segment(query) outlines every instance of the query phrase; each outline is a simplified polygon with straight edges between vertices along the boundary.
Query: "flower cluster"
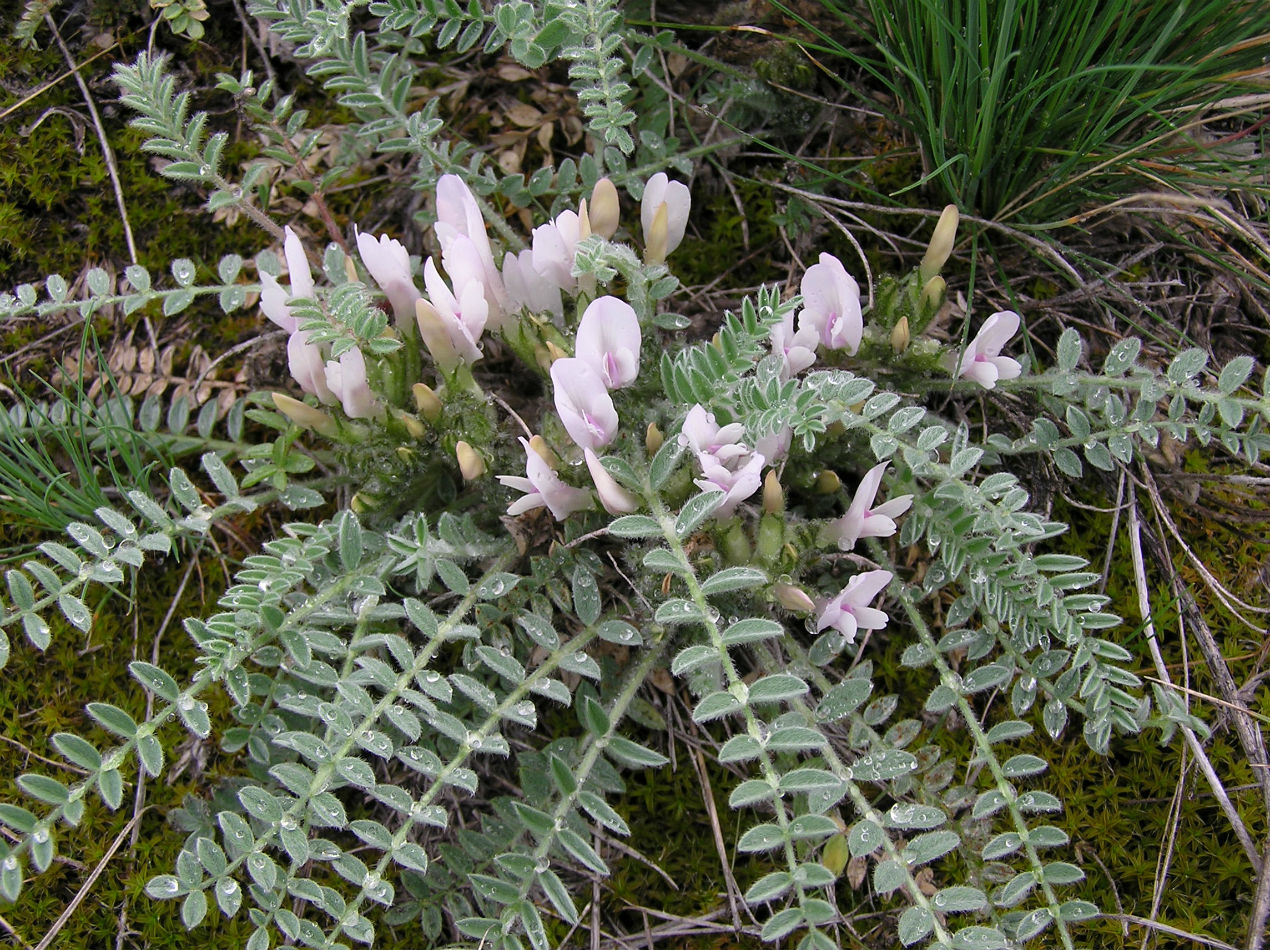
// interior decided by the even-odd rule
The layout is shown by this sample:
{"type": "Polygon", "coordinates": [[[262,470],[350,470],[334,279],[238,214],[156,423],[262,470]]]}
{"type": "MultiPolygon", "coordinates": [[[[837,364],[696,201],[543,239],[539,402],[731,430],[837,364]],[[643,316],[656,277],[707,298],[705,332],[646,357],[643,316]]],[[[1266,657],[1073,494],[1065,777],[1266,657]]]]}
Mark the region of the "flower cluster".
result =
{"type": "MultiPolygon", "coordinates": [[[[612,394],[635,383],[640,370],[642,335],[639,315],[629,303],[612,295],[595,296],[595,277],[575,272],[578,245],[592,233],[609,241],[618,231],[620,207],[616,187],[606,179],[598,181],[588,199],[532,230],[529,248],[505,254],[498,267],[478,199],[457,175],[444,175],[437,184],[435,236],[441,255],[423,259],[421,293],[408,250],[393,237],[355,232],[361,263],[387,299],[398,335],[408,344],[417,335],[447,381],[482,358],[481,339],[486,330],[504,330],[525,311],[546,316],[563,329],[567,299],[587,300],[574,334],[572,356],[551,343],[549,376],[556,415],[569,439],[586,464],[591,486],[570,485],[559,473],[559,457],[541,436],[520,440],[525,453],[525,475],[498,475],[500,483],[522,493],[507,509],[510,516],[545,507],[557,521],[598,504],[613,515],[634,512],[642,501],[617,482],[599,456],[618,436],[620,419],[612,394]]],[[[288,354],[291,373],[303,390],[325,405],[339,404],[350,419],[381,416],[385,408],[370,386],[364,354],[354,346],[332,360],[300,329],[287,300],[313,296],[313,278],[298,238],[287,228],[284,250],[290,274],[289,290],[265,274],[261,305],[270,319],[289,332],[288,354]]],[[[782,380],[790,381],[815,364],[818,350],[838,350],[854,357],[865,338],[860,286],[837,257],[824,252],[801,277],[802,307],[771,328],[770,345],[782,380]]],[[[695,404],[686,414],[677,440],[692,453],[698,474],[693,483],[704,492],[722,493],[714,517],[728,520],[760,488],[765,467],[771,481],[793,438],[788,426],[749,442],[743,422],[721,425],[705,405],[695,404]]],[[[858,630],[878,629],[888,621],[885,613],[870,605],[892,579],[887,571],[857,573],[837,596],[816,602],[793,585],[783,585],[780,602],[813,614],[816,632],[832,630],[851,643],[858,630]]],[[[887,466],[884,462],[866,472],[843,515],[827,523],[822,538],[849,552],[861,538],[893,536],[897,520],[912,504],[911,494],[874,504],[887,466]]],[[[645,185],[641,209],[645,264],[660,265],[684,238],[690,207],[688,187],[657,173],[645,185]]],[[[1020,363],[1000,353],[1019,325],[1018,315],[1008,311],[992,314],[950,369],[989,388],[1022,372],[1020,363]]],[[[292,417],[326,431],[330,416],[281,396],[277,404],[292,417]]],[[[465,479],[484,473],[484,459],[465,441],[456,450],[465,479]]]]}
{"type": "Polygon", "coordinates": [[[364,357],[356,347],[347,351],[336,360],[327,360],[320,346],[312,342],[307,332],[299,327],[299,322],[287,304],[288,299],[312,298],[314,290],[313,277],[305,252],[297,235],[288,226],[285,230],[284,254],[289,270],[289,292],[284,290],[276,278],[262,272],[261,308],[269,319],[290,334],[287,347],[289,369],[293,377],[305,392],[315,396],[324,404],[333,405],[338,402],[351,419],[369,418],[379,414],[380,409],[369,385],[364,357]]]}

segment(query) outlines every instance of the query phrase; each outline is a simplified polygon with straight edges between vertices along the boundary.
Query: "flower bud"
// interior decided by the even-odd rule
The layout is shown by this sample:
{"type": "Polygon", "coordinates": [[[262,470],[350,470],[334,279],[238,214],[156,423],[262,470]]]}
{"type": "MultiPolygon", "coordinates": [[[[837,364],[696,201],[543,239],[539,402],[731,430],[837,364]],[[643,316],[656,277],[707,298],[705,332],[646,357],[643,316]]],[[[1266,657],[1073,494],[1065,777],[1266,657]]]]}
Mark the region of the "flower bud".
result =
{"type": "Polygon", "coordinates": [[[407,446],[402,445],[397,447],[394,451],[400,461],[406,464],[413,464],[419,454],[413,449],[407,446]]]}
{"type": "Polygon", "coordinates": [[[785,499],[783,490],[775,470],[769,470],[764,480],[762,496],[762,510],[764,514],[782,514],[785,509],[785,499]]]}
{"type": "Polygon", "coordinates": [[[919,327],[930,321],[944,301],[946,290],[946,283],[943,277],[936,275],[926,282],[922,290],[918,305],[918,313],[919,327]]]}
{"type": "Polygon", "coordinates": [[[393,417],[404,426],[411,437],[417,440],[421,440],[426,436],[427,430],[426,426],[417,418],[407,412],[394,408],[392,411],[393,417]]]}
{"type": "Polygon", "coordinates": [[[808,594],[800,588],[794,585],[786,583],[778,583],[773,586],[773,593],[777,601],[784,607],[789,610],[800,613],[809,613],[815,608],[814,602],[808,594]]]}
{"type": "MultiPolygon", "coordinates": [[[[890,335],[890,343],[893,350],[896,354],[902,354],[907,348],[911,340],[908,318],[903,315],[897,322],[890,335]]],[[[942,278],[935,278],[932,280],[942,280],[942,278]]]]}
{"type": "Polygon", "coordinates": [[[943,210],[937,223],[928,249],[919,267],[919,282],[924,285],[934,276],[938,274],[948,259],[954,246],[959,219],[958,209],[955,205],[949,204],[943,210]]]}
{"type": "Polygon", "coordinates": [[[645,443],[646,451],[649,456],[653,456],[661,447],[664,441],[664,436],[654,422],[650,422],[646,430],[646,436],[645,443]]]}
{"type": "Polygon", "coordinates": [[[837,493],[841,488],[841,482],[839,476],[831,470],[825,469],[820,472],[817,476],[815,488],[818,493],[824,495],[829,495],[837,493]]]}
{"type": "Polygon", "coordinates": [[[554,470],[559,469],[559,459],[551,449],[545,439],[538,435],[533,435],[529,441],[529,448],[533,450],[548,466],[554,470]]]}
{"type": "Polygon", "coordinates": [[[371,496],[359,492],[354,494],[350,500],[350,508],[356,514],[363,514],[367,512],[372,511],[379,507],[379,503],[371,496]]]}
{"type": "Polygon", "coordinates": [[[593,233],[586,199],[584,198],[580,201],[578,214],[579,224],[579,242],[593,233]]]}
{"type": "Polygon", "coordinates": [[[435,422],[441,417],[443,406],[440,400],[432,389],[423,383],[417,383],[412,386],[412,391],[418,412],[426,419],[431,422],[435,422]]]}
{"type": "Polygon", "coordinates": [[[292,421],[303,428],[309,429],[329,438],[337,435],[338,427],[334,419],[325,412],[284,394],[274,392],[272,396],[275,407],[292,421]]]}
{"type": "Polygon", "coordinates": [[[669,214],[667,205],[663,203],[657,207],[645,236],[646,247],[644,256],[646,264],[657,264],[665,261],[668,251],[668,240],[669,214]]]}
{"type": "Polygon", "coordinates": [[[467,481],[472,481],[485,474],[486,468],[484,458],[465,441],[458,441],[455,447],[456,455],[462,476],[467,481]]]}
{"type": "Polygon", "coordinates": [[[620,216],[620,206],[618,192],[612,181],[607,178],[601,178],[596,183],[592,192],[589,208],[590,225],[592,232],[606,239],[611,239],[619,226],[620,216]]]}
{"type": "Polygon", "coordinates": [[[568,357],[568,354],[557,345],[554,341],[548,340],[545,345],[550,362],[553,363],[557,360],[568,357]]]}

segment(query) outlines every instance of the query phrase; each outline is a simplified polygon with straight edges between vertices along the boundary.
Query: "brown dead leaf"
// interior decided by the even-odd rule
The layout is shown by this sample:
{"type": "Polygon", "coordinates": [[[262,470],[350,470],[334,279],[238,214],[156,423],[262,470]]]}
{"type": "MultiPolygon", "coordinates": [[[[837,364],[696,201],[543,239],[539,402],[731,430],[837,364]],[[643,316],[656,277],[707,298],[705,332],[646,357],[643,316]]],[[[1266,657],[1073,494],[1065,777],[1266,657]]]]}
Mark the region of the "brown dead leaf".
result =
{"type": "Polygon", "coordinates": [[[508,82],[519,82],[533,78],[534,74],[520,66],[512,63],[504,62],[499,65],[496,70],[496,75],[501,79],[508,82]]]}
{"type": "Polygon", "coordinates": [[[507,118],[514,124],[524,128],[536,128],[544,119],[543,113],[531,105],[517,101],[509,107],[506,112],[507,118]]]}
{"type": "Polygon", "coordinates": [[[846,878],[851,888],[857,891],[862,886],[866,877],[867,869],[867,858],[864,856],[857,856],[849,859],[846,869],[846,878]]]}

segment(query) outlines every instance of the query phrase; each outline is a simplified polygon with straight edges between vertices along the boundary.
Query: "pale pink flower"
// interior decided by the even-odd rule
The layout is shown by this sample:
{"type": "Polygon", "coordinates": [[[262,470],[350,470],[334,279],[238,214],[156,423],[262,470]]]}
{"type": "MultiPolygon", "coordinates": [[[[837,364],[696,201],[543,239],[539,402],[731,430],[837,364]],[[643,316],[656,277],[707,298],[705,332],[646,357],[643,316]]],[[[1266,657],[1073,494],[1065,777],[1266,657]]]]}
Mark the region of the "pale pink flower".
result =
{"type": "Polygon", "coordinates": [[[792,428],[784,425],[781,429],[755,440],[755,449],[770,463],[775,463],[785,456],[792,441],[792,428]]]}
{"type": "Polygon", "coordinates": [[[299,323],[285,303],[290,298],[312,298],[314,291],[314,284],[308,260],[298,236],[288,225],[284,229],[284,252],[289,274],[289,289],[284,290],[278,280],[270,274],[261,272],[261,307],[266,316],[278,326],[290,333],[295,333],[299,323]]]}
{"type": "Polygon", "coordinates": [[[1021,372],[1021,365],[1016,359],[1000,355],[1002,348],[1018,330],[1021,321],[1018,314],[1012,311],[999,311],[987,318],[976,337],[968,344],[957,365],[956,374],[975,380],[987,389],[993,389],[997,381],[1017,378],[1021,372]]]}
{"type": "MultiPolygon", "coordinates": [[[[438,271],[430,256],[424,264],[425,285],[433,308],[439,319],[455,356],[470,365],[482,357],[478,342],[486,324],[488,309],[482,285],[477,281],[455,286],[453,293],[438,271]]],[[[440,362],[448,362],[447,358],[434,352],[433,356],[440,362]]],[[[424,332],[424,338],[427,343],[429,334],[424,332]]]]}
{"type": "Polygon", "coordinates": [[[854,642],[858,629],[872,630],[884,628],[890,619],[883,610],[869,606],[875,597],[885,589],[894,576],[890,571],[874,570],[855,575],[838,595],[820,604],[816,615],[817,633],[831,627],[843,634],[848,643],[854,642]]]}
{"type": "Polygon", "coordinates": [[[584,452],[584,457],[601,504],[609,514],[617,515],[635,512],[640,506],[639,499],[618,484],[615,478],[606,470],[598,457],[591,449],[587,448],[584,452]]]}
{"type": "Polygon", "coordinates": [[[565,210],[553,221],[535,228],[532,233],[532,261],[534,270],[566,293],[573,293],[577,288],[577,279],[572,273],[577,244],[581,238],[580,219],[574,211],[565,210]]]}
{"type": "Polygon", "coordinates": [[[804,304],[799,320],[799,329],[812,326],[821,343],[830,349],[844,349],[851,355],[858,350],[862,338],[863,324],[859,285],[846,271],[839,259],[829,253],[820,253],[818,264],[809,267],[802,278],[800,288],[804,304]]]}
{"type": "Polygon", "coordinates": [[[670,181],[665,173],[656,173],[646,184],[641,206],[641,221],[646,249],[645,256],[649,263],[659,263],[679,246],[684,236],[691,205],[690,192],[687,186],[677,181],[670,181]]]}
{"type": "Polygon", "coordinates": [[[638,319],[633,308],[624,301],[612,296],[601,296],[592,301],[585,310],[578,326],[575,347],[576,357],[586,362],[603,380],[609,390],[625,387],[635,381],[639,368],[641,333],[638,319]]]}
{"type": "Polygon", "coordinates": [[[498,480],[506,486],[527,493],[513,502],[507,509],[508,514],[514,516],[539,507],[546,507],[557,520],[562,520],[575,511],[589,507],[593,503],[590,492],[567,485],[538,453],[532,449],[528,441],[522,437],[520,441],[526,452],[526,476],[498,475],[498,480]]]}
{"type": "Polygon", "coordinates": [[[816,328],[804,321],[797,331],[794,330],[794,316],[792,311],[786,314],[782,322],[773,327],[771,333],[772,352],[781,357],[782,365],[780,376],[781,380],[789,380],[805,369],[813,365],[815,361],[815,349],[819,341],[816,328]]]}
{"type": "Polygon", "coordinates": [[[471,240],[478,261],[482,287],[487,305],[487,318],[491,329],[501,327],[508,308],[508,301],[503,282],[495,263],[479,204],[468,187],[458,175],[448,174],[438,178],[436,191],[438,220],[434,230],[442,248],[442,260],[447,272],[456,284],[460,281],[450,262],[453,244],[460,236],[471,240]]]}
{"type": "Polygon", "coordinates": [[[513,309],[524,307],[534,314],[549,312],[557,318],[562,318],[564,313],[560,288],[533,268],[533,250],[526,249],[516,254],[508,252],[504,258],[502,275],[509,300],[509,306],[513,309]]]}
{"type": "Polygon", "coordinates": [[[556,409],[569,435],[580,448],[594,450],[610,443],[616,437],[619,422],[616,410],[600,376],[583,360],[576,358],[564,358],[554,361],[550,370],[556,409]]]}
{"type": "Polygon", "coordinates": [[[290,335],[287,346],[289,371],[304,392],[316,395],[324,404],[333,404],[336,400],[327,383],[325,363],[320,347],[310,342],[308,332],[297,330],[290,335]]]}
{"type": "Polygon", "coordinates": [[[346,415],[352,418],[369,418],[378,414],[374,397],[369,386],[363,354],[356,346],[341,355],[338,361],[327,361],[325,368],[326,381],[330,390],[340,401],[346,415]]]}
{"type": "Polygon", "coordinates": [[[720,427],[714,416],[698,404],[690,408],[679,435],[679,442],[690,449],[699,456],[710,455],[717,460],[725,463],[748,454],[749,450],[741,441],[745,432],[743,423],[733,423],[720,427]]]}
{"type": "Polygon", "coordinates": [[[708,454],[697,455],[702,468],[702,477],[693,481],[703,492],[724,491],[726,496],[714,513],[715,518],[725,518],[731,516],[740,503],[754,494],[762,484],[761,470],[767,461],[761,453],[753,452],[725,463],[708,454]]]}
{"type": "Polygon", "coordinates": [[[356,240],[360,257],[368,272],[387,297],[393,309],[395,324],[403,333],[415,318],[415,302],[422,297],[414,281],[411,270],[408,251],[400,242],[383,234],[377,239],[369,234],[355,230],[356,240]]]}
{"type": "Polygon", "coordinates": [[[854,547],[860,537],[889,537],[898,530],[894,519],[911,508],[913,495],[909,494],[896,497],[876,507],[872,506],[888,463],[884,462],[869,470],[862,479],[845,515],[831,523],[830,528],[841,550],[848,551],[854,547]]]}

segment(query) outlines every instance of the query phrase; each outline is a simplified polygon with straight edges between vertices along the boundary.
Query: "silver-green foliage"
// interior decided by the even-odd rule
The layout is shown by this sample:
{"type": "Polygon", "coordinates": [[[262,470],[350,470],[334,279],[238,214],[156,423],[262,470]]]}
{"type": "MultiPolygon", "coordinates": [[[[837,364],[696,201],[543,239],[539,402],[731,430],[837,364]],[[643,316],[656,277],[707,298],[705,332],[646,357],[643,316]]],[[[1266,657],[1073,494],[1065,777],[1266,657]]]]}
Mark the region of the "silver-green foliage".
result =
{"type": "MultiPolygon", "coordinates": [[[[1137,341],[1118,343],[1098,372],[1082,369],[1079,336],[1067,330],[1054,368],[999,385],[1033,412],[1026,435],[977,434],[912,396],[931,381],[912,377],[906,392],[838,367],[784,379],[769,334],[799,303],[767,288],[724,320],[716,341],[670,349],[631,398],[668,433],[663,443],[617,442],[607,469],[640,504],[636,514],[567,521],[562,544],[534,546],[507,533],[493,489],[464,515],[441,503],[391,522],[343,508],[326,520],[288,524],[243,563],[211,615],[184,619],[199,660],[184,682],[155,664],[133,663],[133,677],[156,701],[143,723],[107,701],[86,708],[110,740],[104,746],[69,732],[51,737],[54,750],[85,774],[71,784],[33,772],[17,779],[27,803],[0,805],[0,819],[13,833],[0,857],[0,895],[17,900],[25,875],[49,868],[62,825],[77,825],[91,795],[118,809],[129,770],[160,777],[181,738],[170,722],[236,756],[241,769],[193,824],[176,864],[148,881],[151,897],[178,900],[188,928],[214,913],[251,920],[250,950],[288,943],[324,948],[374,943],[377,926],[417,924],[428,942],[503,948],[549,948],[552,919],[579,924],[578,898],[565,881],[610,873],[603,837],[630,833],[619,810],[624,771],[668,765],[632,724],[638,690],[664,665],[692,696],[692,720],[720,732],[719,761],[747,774],[728,794],[743,829],[731,845],[769,868],[745,893],[768,941],[796,935],[800,949],[840,946],[837,880],[847,857],[872,860],[872,893],[893,899],[901,944],[976,950],[1021,946],[1046,930],[1064,948],[1096,907],[1064,895],[1084,872],[1069,860],[1060,799],[1045,787],[1046,759],[1017,746],[1039,728],[1055,739],[1076,719],[1091,750],[1105,753],[1114,736],[1185,717],[1180,707],[1152,708],[1086,562],[1060,550],[1065,526],[1031,509],[1030,493],[1007,468],[1014,455],[1046,453],[1066,476],[1133,462],[1163,436],[1215,444],[1253,461],[1269,449],[1270,391],[1247,393],[1252,361],[1239,357],[1206,381],[1202,354],[1187,350],[1162,371],[1140,364],[1137,341]],[[782,586],[830,593],[839,564],[819,522],[796,507],[717,522],[721,492],[697,492],[678,428],[694,403],[745,427],[747,444],[790,430],[792,471],[827,453],[891,463],[888,492],[915,495],[896,540],[927,555],[917,579],[875,541],[866,558],[890,572],[891,636],[905,636],[913,688],[880,696],[868,650],[812,629],[778,604],[782,586]],[[962,728],[974,752],[967,762],[949,756],[948,732],[962,728]],[[928,895],[920,876],[935,864],[942,885],[928,895]],[[213,717],[211,698],[226,699],[228,715],[213,717]]],[[[432,106],[407,116],[412,44],[510,50],[527,65],[568,57],[588,116],[611,157],[630,150],[618,13],[608,0],[543,5],[391,0],[371,5],[385,28],[382,43],[350,28],[350,7],[337,3],[262,0],[253,6],[359,122],[364,146],[416,158],[424,185],[471,154],[448,140],[432,106]]],[[[297,430],[265,406],[228,420],[232,445],[215,444],[199,423],[206,485],[173,468],[164,504],[137,490],[66,528],[71,543],[51,541],[6,575],[0,630],[47,648],[57,615],[82,631],[91,627],[90,587],[118,588],[182,538],[203,537],[223,519],[273,501],[312,508],[327,483],[295,481],[313,462],[292,450],[297,430]],[[279,439],[239,452],[244,418],[281,431],[279,439]]],[[[210,186],[214,204],[241,200],[218,166],[223,139],[210,136],[158,62],[144,59],[116,74],[171,175],[210,186]]],[[[173,262],[174,289],[155,291],[145,270],[129,268],[125,293],[91,272],[82,300],[58,277],[0,298],[0,314],[138,308],[159,300],[172,313],[211,293],[229,310],[253,287],[236,282],[241,260],[225,259],[216,285],[200,285],[190,261],[173,262]]],[[[308,328],[333,344],[395,350],[362,284],[345,279],[336,254],[316,299],[293,303],[308,328]]],[[[593,238],[582,244],[576,270],[606,282],[620,273],[641,312],[676,288],[662,264],[645,268],[629,249],[593,238]]],[[[278,148],[304,125],[304,115],[243,79],[224,81],[278,148]]],[[[141,429],[158,431],[154,404],[118,408],[141,429]]],[[[166,438],[183,447],[188,420],[168,409],[166,438]]],[[[593,157],[566,175],[596,178],[603,164],[593,157]]],[[[683,322],[663,314],[645,328],[675,332],[683,322]]],[[[519,197],[489,175],[476,183],[519,197]]]]}

